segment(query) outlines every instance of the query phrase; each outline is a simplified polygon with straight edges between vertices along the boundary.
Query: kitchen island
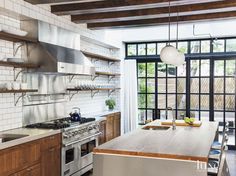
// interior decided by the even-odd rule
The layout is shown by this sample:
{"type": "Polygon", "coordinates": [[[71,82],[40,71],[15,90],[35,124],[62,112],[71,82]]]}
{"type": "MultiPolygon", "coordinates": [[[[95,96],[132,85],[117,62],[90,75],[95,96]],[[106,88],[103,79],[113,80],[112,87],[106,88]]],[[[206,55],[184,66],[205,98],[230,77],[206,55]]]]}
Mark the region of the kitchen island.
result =
{"type": "Polygon", "coordinates": [[[207,164],[211,147],[217,135],[218,123],[214,122],[203,122],[200,127],[181,126],[177,126],[175,131],[170,127],[161,125],[161,121],[154,121],[143,128],[124,135],[100,146],[94,150],[94,175],[97,176],[161,176],[207,176],[207,169],[201,167],[207,164]]]}

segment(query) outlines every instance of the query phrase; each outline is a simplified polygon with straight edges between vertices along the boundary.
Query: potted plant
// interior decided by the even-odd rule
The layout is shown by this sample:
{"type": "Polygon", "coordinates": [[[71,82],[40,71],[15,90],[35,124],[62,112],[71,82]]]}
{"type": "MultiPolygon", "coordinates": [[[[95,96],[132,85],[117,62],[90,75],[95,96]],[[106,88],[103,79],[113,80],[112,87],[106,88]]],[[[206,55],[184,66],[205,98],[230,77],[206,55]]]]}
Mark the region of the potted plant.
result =
{"type": "Polygon", "coordinates": [[[114,110],[116,103],[114,99],[109,99],[105,101],[106,105],[106,107],[107,105],[109,110],[114,110]]]}

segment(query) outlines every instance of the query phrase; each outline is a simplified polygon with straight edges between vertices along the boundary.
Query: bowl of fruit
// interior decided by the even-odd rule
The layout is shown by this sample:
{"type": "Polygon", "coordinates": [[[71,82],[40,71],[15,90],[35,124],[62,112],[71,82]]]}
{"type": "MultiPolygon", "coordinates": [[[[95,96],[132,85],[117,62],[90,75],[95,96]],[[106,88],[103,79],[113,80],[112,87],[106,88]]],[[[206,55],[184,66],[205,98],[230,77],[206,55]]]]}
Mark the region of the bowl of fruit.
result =
{"type": "Polygon", "coordinates": [[[195,120],[195,118],[193,118],[185,117],[184,119],[185,123],[190,124],[188,125],[193,125],[195,120]]]}

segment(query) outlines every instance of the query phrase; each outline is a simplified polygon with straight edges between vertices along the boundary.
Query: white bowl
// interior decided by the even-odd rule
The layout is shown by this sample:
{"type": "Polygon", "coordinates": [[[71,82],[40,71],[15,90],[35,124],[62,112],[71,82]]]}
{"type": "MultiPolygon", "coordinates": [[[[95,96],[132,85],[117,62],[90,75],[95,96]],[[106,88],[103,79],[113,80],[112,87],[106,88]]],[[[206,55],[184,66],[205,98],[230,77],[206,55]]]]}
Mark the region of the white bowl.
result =
{"type": "Polygon", "coordinates": [[[22,63],[25,61],[21,58],[7,58],[8,63],[9,62],[13,62],[22,63]]]}
{"type": "Polygon", "coordinates": [[[12,85],[12,89],[15,90],[20,90],[20,83],[16,82],[13,82],[12,85]]]}
{"type": "Polygon", "coordinates": [[[24,90],[28,88],[28,87],[27,83],[21,83],[20,86],[21,89],[24,90]]]}
{"type": "Polygon", "coordinates": [[[0,83],[0,90],[6,90],[6,83],[0,83]]]}
{"type": "Polygon", "coordinates": [[[8,82],[9,83],[5,83],[5,86],[7,90],[12,90],[12,83],[8,82]]]}
{"type": "Polygon", "coordinates": [[[25,36],[29,33],[28,32],[16,29],[5,29],[2,27],[1,31],[6,32],[6,33],[20,36],[25,36]]]}

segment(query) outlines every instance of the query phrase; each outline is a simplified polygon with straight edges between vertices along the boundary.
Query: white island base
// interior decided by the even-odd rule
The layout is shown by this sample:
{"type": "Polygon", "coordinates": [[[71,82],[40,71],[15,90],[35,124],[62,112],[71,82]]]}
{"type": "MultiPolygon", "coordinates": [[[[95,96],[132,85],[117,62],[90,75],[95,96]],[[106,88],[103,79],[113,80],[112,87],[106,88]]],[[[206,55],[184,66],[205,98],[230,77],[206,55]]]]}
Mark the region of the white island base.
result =
{"type": "MultiPolygon", "coordinates": [[[[96,176],[208,176],[207,163],[203,162],[194,161],[180,160],[161,158],[157,158],[130,156],[119,155],[107,154],[94,154],[94,170],[93,175],[96,176]]],[[[225,158],[226,157],[222,157],[222,161],[217,176],[230,176],[225,158]]]]}
{"type": "Polygon", "coordinates": [[[207,170],[204,168],[199,168],[204,165],[204,163],[198,164],[200,163],[195,161],[177,160],[172,159],[150,158],[146,157],[128,156],[117,155],[105,154],[94,154],[94,176],[207,176],[207,170]]]}
{"type": "Polygon", "coordinates": [[[203,122],[199,127],[187,126],[177,126],[174,131],[171,127],[162,125],[162,122],[157,120],[148,124],[142,128],[126,134],[101,145],[94,149],[94,176],[209,176],[229,176],[228,169],[223,148],[222,147],[221,154],[215,160],[209,159],[212,158],[209,154],[212,149],[212,145],[218,135],[218,123],[214,122],[203,122]],[[211,163],[213,168],[209,168],[211,163]]]}

